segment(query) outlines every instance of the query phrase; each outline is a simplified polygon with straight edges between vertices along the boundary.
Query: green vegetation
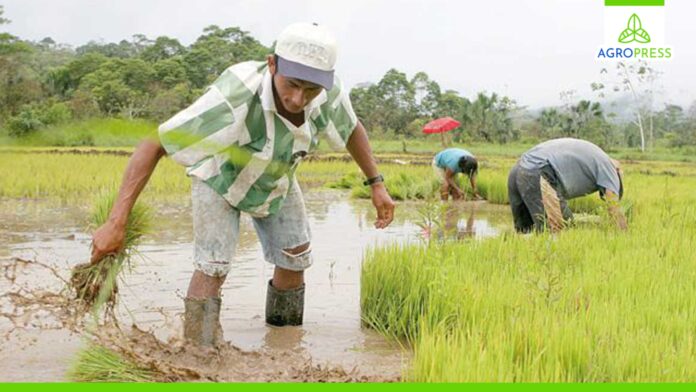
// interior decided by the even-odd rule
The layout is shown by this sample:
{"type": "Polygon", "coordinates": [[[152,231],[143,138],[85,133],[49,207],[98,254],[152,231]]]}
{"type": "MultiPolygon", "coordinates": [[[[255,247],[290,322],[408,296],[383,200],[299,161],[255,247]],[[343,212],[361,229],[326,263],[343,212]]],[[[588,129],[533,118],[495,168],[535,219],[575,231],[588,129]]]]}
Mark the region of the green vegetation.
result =
{"type": "MultiPolygon", "coordinates": [[[[94,195],[118,189],[128,160],[128,153],[117,155],[88,150],[79,150],[69,152],[73,149],[60,153],[40,152],[44,150],[0,152],[4,170],[12,175],[0,176],[0,197],[27,198],[46,198],[66,201],[89,200],[93,199],[94,195]]],[[[166,158],[159,164],[144,193],[145,200],[164,199],[189,194],[190,182],[185,175],[184,168],[166,158]]]]}
{"type": "Polygon", "coordinates": [[[51,126],[63,124],[72,120],[96,117],[120,117],[129,119],[140,118],[158,122],[169,117],[189,104],[231,64],[251,60],[263,60],[271,50],[237,27],[208,26],[193,44],[186,47],[173,38],[164,36],[150,39],[140,33],[118,43],[99,43],[93,41],[75,48],[57,43],[49,37],[37,42],[26,41],[7,33],[0,33],[0,117],[6,136],[21,138],[51,126]]]}
{"type": "MultiPolygon", "coordinates": [[[[587,81],[600,99],[614,91],[622,113],[609,113],[609,105],[576,98],[573,91],[562,92],[562,105],[534,110],[495,92],[481,92],[469,97],[442,87],[422,71],[410,77],[393,68],[374,84],[361,84],[349,92],[356,112],[368,130],[390,193],[397,200],[426,200],[423,216],[428,225],[441,216],[428,210],[439,192],[430,164],[433,154],[442,147],[439,135],[423,136],[421,127],[435,117],[452,116],[463,124],[445,137],[477,154],[482,164],[477,185],[489,203],[507,204],[507,172],[520,154],[538,142],[557,137],[577,137],[593,141],[624,162],[630,224],[627,232],[616,231],[596,195],[571,201],[571,210],[602,215],[598,222],[579,221],[571,231],[524,236],[506,232],[493,239],[388,246],[370,251],[366,256],[361,279],[363,320],[376,330],[413,348],[414,358],[406,379],[413,381],[548,381],[578,382],[693,381],[696,377],[696,245],[696,195],[696,102],[686,109],[669,103],[656,110],[652,105],[659,74],[644,63],[617,63],[614,69],[604,69],[605,81],[587,81]]],[[[0,198],[38,198],[78,204],[118,188],[131,150],[142,139],[154,134],[158,124],[192,103],[223,70],[240,61],[261,60],[272,51],[240,28],[209,26],[189,47],[166,35],[152,39],[140,34],[118,43],[89,42],[75,49],[46,38],[35,43],[0,31],[0,160],[4,169],[0,181],[0,198]]],[[[70,381],[155,381],[157,375],[107,347],[92,342],[80,355],[69,375],[70,381]]],[[[319,154],[300,166],[297,175],[302,183],[349,189],[354,197],[370,197],[358,168],[345,154],[328,154],[326,144],[319,145],[319,154]]],[[[79,297],[99,306],[115,299],[116,278],[128,261],[129,251],[96,266],[79,265],[71,279],[79,297]]],[[[142,197],[145,202],[187,198],[191,186],[183,168],[166,158],[158,166],[142,197]]],[[[128,247],[132,247],[147,228],[147,212],[137,206],[130,218],[128,247]]],[[[112,197],[98,206],[94,226],[106,220],[112,197]]],[[[10,23],[0,5],[0,26],[10,23]]]]}
{"type": "MultiPolygon", "coordinates": [[[[386,178],[385,183],[392,197],[396,200],[422,200],[438,198],[440,185],[439,180],[435,178],[429,165],[402,165],[384,164],[380,167],[386,178]]],[[[477,183],[480,195],[489,202],[495,204],[508,204],[507,177],[513,161],[504,159],[485,162],[478,176],[477,183]]],[[[355,169],[337,180],[328,184],[330,188],[344,189],[351,189],[352,197],[369,199],[371,196],[369,188],[363,185],[364,177],[355,169]]],[[[574,212],[584,212],[593,213],[603,204],[596,194],[583,197],[571,200],[568,204],[574,212]]],[[[473,192],[466,176],[459,175],[457,180],[461,188],[466,191],[469,198],[473,198],[473,192]]]]}
{"type": "Polygon", "coordinates": [[[696,329],[695,243],[695,178],[635,174],[626,179],[635,206],[627,232],[619,232],[605,216],[600,224],[584,225],[553,235],[517,235],[510,233],[494,239],[426,246],[398,245],[372,250],[366,255],[361,280],[363,318],[371,326],[387,336],[410,343],[414,351],[414,359],[407,376],[410,381],[622,382],[690,381],[695,377],[696,353],[692,342],[696,329]]]}
{"type": "Polygon", "coordinates": [[[96,343],[90,343],[87,347],[80,352],[75,362],[67,375],[68,380],[72,382],[152,382],[156,381],[155,374],[148,370],[142,368],[137,364],[125,358],[116,352],[110,349],[96,343]]]}
{"type": "Polygon", "coordinates": [[[145,120],[128,120],[116,118],[93,118],[82,120],[74,120],[45,127],[20,138],[4,137],[0,136],[0,145],[21,147],[26,146],[46,146],[69,147],[100,146],[107,147],[133,147],[145,138],[154,136],[158,124],[145,120]]]}
{"type": "MultiPolygon", "coordinates": [[[[675,381],[693,379],[694,351],[686,342],[694,333],[694,287],[693,221],[695,217],[693,189],[696,185],[696,165],[680,162],[630,161],[625,163],[627,197],[633,202],[629,233],[616,232],[605,215],[597,222],[583,223],[554,237],[546,235],[520,236],[509,233],[489,240],[377,249],[367,256],[362,277],[362,306],[365,322],[388,336],[409,341],[416,356],[407,378],[418,381],[508,380],[521,381],[675,381]]],[[[117,189],[131,149],[117,148],[44,148],[7,147],[0,155],[8,176],[0,176],[0,197],[57,199],[69,202],[87,201],[102,191],[117,189]]],[[[437,192],[430,164],[432,154],[385,153],[378,156],[392,192],[404,199],[429,199],[427,192],[437,192]]],[[[297,175],[304,184],[318,185],[336,183],[364,192],[357,166],[344,154],[326,154],[311,158],[301,165],[297,175]]],[[[188,198],[190,184],[182,168],[168,159],[163,159],[146,189],[144,201],[188,198]]],[[[506,173],[515,160],[506,153],[500,156],[490,155],[482,160],[479,182],[483,194],[504,204],[506,173]]],[[[135,377],[119,359],[96,350],[92,362],[117,363],[112,372],[101,372],[99,365],[82,365],[83,380],[102,380],[135,377]]],[[[593,194],[587,207],[572,206],[573,210],[593,210],[599,199],[593,194]]],[[[101,209],[103,218],[108,206],[101,209]]]]}
{"type": "MultiPolygon", "coordinates": [[[[15,147],[0,151],[0,157],[6,170],[14,175],[0,177],[0,197],[25,198],[44,198],[69,202],[88,199],[99,193],[111,191],[118,188],[127,162],[130,149],[76,148],[34,148],[28,149],[15,147]]],[[[380,168],[386,179],[386,184],[393,198],[397,200],[423,200],[437,197],[439,185],[430,165],[431,155],[401,155],[379,154],[380,168]]],[[[301,183],[312,186],[327,186],[340,189],[350,189],[353,197],[369,198],[369,188],[362,185],[363,177],[355,163],[347,155],[322,155],[320,159],[311,160],[300,165],[297,175],[301,183]],[[336,173],[348,173],[341,176],[336,173]]],[[[143,197],[146,202],[170,199],[177,200],[190,195],[190,183],[183,168],[169,159],[162,159],[144,191],[143,197]]],[[[496,204],[507,204],[507,173],[515,160],[504,157],[484,160],[478,179],[478,184],[481,195],[490,202],[496,204]]],[[[635,162],[624,165],[627,175],[639,174],[652,175],[696,175],[696,170],[691,165],[680,163],[635,162]]],[[[594,212],[601,202],[595,194],[570,201],[571,209],[576,212],[594,212]]],[[[464,176],[459,176],[461,185],[471,196],[471,190],[464,176]]],[[[626,191],[630,199],[632,190],[626,191]]]]}
{"type": "MultiPolygon", "coordinates": [[[[225,69],[236,63],[252,60],[263,60],[272,50],[238,27],[204,27],[202,34],[189,46],[182,45],[177,39],[166,36],[151,38],[138,34],[117,43],[91,41],[75,48],[59,43],[48,37],[36,42],[0,32],[0,144],[68,146],[101,145],[134,145],[138,135],[149,133],[151,129],[133,130],[123,123],[105,127],[114,131],[101,132],[102,124],[92,128],[94,118],[140,119],[142,127],[159,123],[191,104],[225,69]]],[[[436,117],[451,116],[462,123],[446,137],[469,146],[476,143],[528,145],[554,137],[577,137],[592,141],[606,149],[625,148],[651,153],[667,147],[692,148],[696,143],[696,103],[687,108],[668,103],[658,110],[643,102],[653,102],[660,75],[646,63],[618,64],[615,69],[604,69],[597,80],[586,81],[597,95],[590,100],[577,98],[575,91],[561,91],[562,105],[532,110],[497,92],[478,92],[469,97],[439,84],[424,72],[418,72],[411,77],[396,69],[389,69],[378,82],[360,84],[349,91],[355,111],[373,137],[398,144],[398,150],[422,151],[417,141],[441,143],[438,135],[423,135],[421,131],[424,124],[436,117]],[[612,111],[611,101],[599,103],[615,91],[618,113],[612,111]]],[[[0,26],[12,22],[2,17],[0,26]]]]}
{"type": "MultiPolygon", "coordinates": [[[[124,248],[115,255],[106,257],[97,264],[86,263],[75,266],[72,270],[70,285],[76,295],[76,299],[87,308],[92,310],[96,315],[103,306],[107,304],[107,310],[113,307],[116,301],[118,290],[117,281],[125,267],[130,267],[131,258],[142,236],[148,232],[152,219],[150,210],[141,203],[136,203],[128,217],[125,233],[124,248]]],[[[106,223],[116,198],[116,192],[112,192],[98,199],[94,207],[91,219],[91,225],[94,230],[106,223]]]]}

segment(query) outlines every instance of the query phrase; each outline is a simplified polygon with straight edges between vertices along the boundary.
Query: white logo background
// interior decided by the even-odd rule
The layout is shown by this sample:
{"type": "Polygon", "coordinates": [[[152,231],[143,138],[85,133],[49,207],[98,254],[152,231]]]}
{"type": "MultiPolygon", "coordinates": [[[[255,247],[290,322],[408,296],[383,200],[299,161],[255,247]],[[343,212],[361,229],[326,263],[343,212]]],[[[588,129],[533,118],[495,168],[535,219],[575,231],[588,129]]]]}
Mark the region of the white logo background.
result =
{"type": "Polygon", "coordinates": [[[609,47],[654,47],[665,46],[665,6],[633,6],[629,7],[615,6],[604,6],[604,46],[609,47]],[[627,26],[630,16],[635,13],[640,18],[643,28],[647,31],[650,36],[651,42],[646,44],[635,42],[628,44],[621,44],[618,39],[621,33],[627,26]]]}

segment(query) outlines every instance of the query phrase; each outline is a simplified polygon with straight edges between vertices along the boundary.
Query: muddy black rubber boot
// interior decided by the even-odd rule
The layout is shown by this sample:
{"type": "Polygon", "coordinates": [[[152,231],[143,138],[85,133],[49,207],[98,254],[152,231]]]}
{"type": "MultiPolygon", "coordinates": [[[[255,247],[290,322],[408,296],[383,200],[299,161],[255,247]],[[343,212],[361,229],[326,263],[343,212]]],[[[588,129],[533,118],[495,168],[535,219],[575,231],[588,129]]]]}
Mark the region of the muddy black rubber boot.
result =
{"type": "Polygon", "coordinates": [[[304,282],[300,287],[289,290],[279,290],[272,286],[272,279],[268,284],[266,304],[266,322],[271,325],[276,326],[295,326],[302,325],[303,321],[304,300],[305,288],[304,282]]]}
{"type": "Polygon", "coordinates": [[[220,321],[221,297],[203,299],[187,298],[184,299],[185,306],[184,323],[184,336],[187,341],[200,346],[209,347],[216,346],[222,338],[222,331],[220,321]]]}

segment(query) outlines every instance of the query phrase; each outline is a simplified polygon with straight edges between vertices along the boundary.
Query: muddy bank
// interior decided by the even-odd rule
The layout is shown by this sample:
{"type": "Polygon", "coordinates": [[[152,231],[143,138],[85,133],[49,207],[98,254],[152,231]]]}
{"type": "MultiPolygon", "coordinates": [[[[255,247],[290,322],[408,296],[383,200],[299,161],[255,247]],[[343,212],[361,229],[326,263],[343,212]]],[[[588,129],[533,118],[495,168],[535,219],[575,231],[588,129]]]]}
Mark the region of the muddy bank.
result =
{"type": "Polygon", "coordinates": [[[64,289],[65,279],[57,268],[34,260],[15,258],[2,263],[3,279],[3,292],[0,296],[0,329],[3,333],[1,342],[0,366],[3,381],[127,381],[128,377],[120,378],[107,369],[112,365],[107,361],[79,359],[89,368],[104,368],[109,378],[102,379],[98,371],[79,376],[75,374],[76,357],[83,357],[82,350],[95,346],[109,350],[147,374],[146,381],[175,382],[389,382],[400,380],[401,361],[406,360],[395,347],[384,345],[391,353],[379,356],[380,361],[387,361],[388,366],[381,366],[365,357],[349,368],[329,362],[324,363],[314,360],[302,343],[305,330],[301,327],[276,328],[265,326],[264,346],[255,350],[244,350],[226,341],[214,349],[203,349],[187,344],[181,337],[181,314],[169,314],[161,309],[157,309],[164,321],[145,330],[135,324],[128,327],[121,325],[120,317],[110,312],[100,313],[98,319],[74,299],[74,293],[64,289]],[[24,278],[28,275],[45,275],[41,282],[55,289],[28,285],[24,278]],[[27,373],[26,365],[43,367],[45,371],[27,373]],[[166,340],[155,335],[169,336],[166,340]],[[66,357],[66,350],[73,354],[66,357]]]}
{"type": "MultiPolygon", "coordinates": [[[[393,382],[401,380],[399,372],[391,372],[379,373],[374,370],[368,371],[357,366],[349,369],[329,364],[316,363],[305,350],[281,349],[269,346],[259,350],[246,351],[227,343],[218,348],[205,350],[187,345],[176,339],[164,342],[156,338],[153,333],[141,330],[134,325],[127,332],[114,330],[108,333],[102,331],[97,339],[103,346],[113,350],[150,373],[153,381],[172,382],[190,382],[194,381],[215,382],[393,382]]],[[[301,334],[299,330],[295,330],[290,333],[276,331],[269,333],[285,336],[301,334]]]]}

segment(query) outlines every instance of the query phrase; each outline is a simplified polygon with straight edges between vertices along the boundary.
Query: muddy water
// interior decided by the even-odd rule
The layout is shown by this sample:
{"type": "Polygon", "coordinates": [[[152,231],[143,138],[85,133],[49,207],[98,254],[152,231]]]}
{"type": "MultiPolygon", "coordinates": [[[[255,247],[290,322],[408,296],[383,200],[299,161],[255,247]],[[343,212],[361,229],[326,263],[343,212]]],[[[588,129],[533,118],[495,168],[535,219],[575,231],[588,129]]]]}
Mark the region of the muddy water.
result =
{"type": "MultiPolygon", "coordinates": [[[[363,253],[369,247],[396,242],[424,241],[428,238],[441,238],[443,234],[425,231],[417,224],[424,222],[424,203],[409,202],[398,204],[395,222],[387,229],[380,231],[373,229],[374,212],[369,201],[349,200],[346,192],[322,191],[305,192],[305,197],[313,235],[314,264],[306,273],[307,284],[305,322],[302,327],[275,328],[266,326],[263,318],[266,286],[274,267],[265,262],[250,219],[243,217],[236,261],[223,288],[222,322],[225,339],[243,350],[306,354],[314,363],[356,369],[363,374],[398,375],[408,358],[399,348],[386,342],[373,331],[361,328],[359,302],[360,265],[363,253]]],[[[192,259],[190,203],[183,200],[181,204],[156,205],[157,221],[153,232],[139,248],[140,256],[133,272],[127,275],[120,291],[119,318],[123,324],[136,323],[140,328],[152,331],[162,340],[179,334],[182,299],[192,272],[192,259]]],[[[90,238],[84,224],[88,211],[86,206],[57,206],[46,202],[7,200],[0,202],[0,261],[5,262],[14,257],[37,260],[68,272],[70,266],[88,260],[90,238]]],[[[0,381],[41,381],[62,380],[71,360],[82,344],[80,338],[66,331],[46,329],[46,322],[28,320],[29,328],[13,332],[0,345],[0,381]]],[[[461,203],[438,214],[448,228],[447,236],[451,238],[483,238],[510,229],[508,210],[503,206],[493,206],[480,203],[461,203]]],[[[21,278],[30,286],[56,289],[57,282],[41,272],[33,272],[21,278]]],[[[6,335],[11,325],[0,317],[0,333],[6,335]]],[[[0,279],[0,293],[8,289],[8,283],[0,279]]]]}

